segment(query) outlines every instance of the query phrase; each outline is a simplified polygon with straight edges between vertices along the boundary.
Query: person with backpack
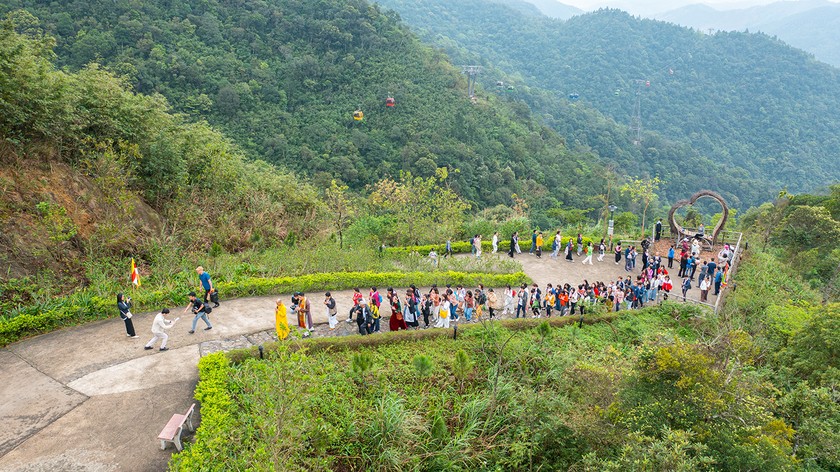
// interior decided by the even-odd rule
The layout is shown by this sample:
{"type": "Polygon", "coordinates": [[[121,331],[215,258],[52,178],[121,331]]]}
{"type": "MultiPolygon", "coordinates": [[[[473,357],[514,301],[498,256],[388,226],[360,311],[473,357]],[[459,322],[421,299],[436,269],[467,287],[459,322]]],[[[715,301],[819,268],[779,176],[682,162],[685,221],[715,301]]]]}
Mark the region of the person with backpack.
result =
{"type": "Polygon", "coordinates": [[[687,293],[692,287],[690,278],[686,277],[684,277],[684,279],[682,283],[682,291],[684,303],[686,300],[687,293]]]}
{"type": "Polygon", "coordinates": [[[202,266],[199,266],[195,269],[198,274],[200,282],[205,292],[203,299],[205,303],[209,302],[213,302],[213,308],[216,308],[220,306],[218,299],[218,291],[213,286],[213,284],[209,274],[205,272],[202,266]]]}
{"type": "Polygon", "coordinates": [[[535,244],[535,253],[537,257],[537,258],[541,258],[542,251],[542,247],[544,242],[544,238],[543,237],[542,232],[539,232],[536,237],[535,244]]]}
{"type": "Polygon", "coordinates": [[[531,246],[529,250],[529,254],[534,254],[536,249],[537,243],[536,245],[537,239],[537,231],[536,229],[532,231],[531,242],[531,246]]]}
{"type": "Polygon", "coordinates": [[[382,298],[378,291],[376,287],[371,287],[369,294],[370,303],[369,307],[373,321],[371,333],[376,333],[380,332],[380,323],[381,315],[380,311],[382,300],[382,298]]]}
{"type": "Polygon", "coordinates": [[[485,290],[483,284],[479,284],[475,292],[475,297],[476,303],[475,314],[476,320],[479,320],[483,314],[484,308],[487,302],[487,295],[485,290]]]}
{"type": "Polygon", "coordinates": [[[189,302],[183,311],[186,313],[191,310],[194,315],[195,314],[189,334],[194,334],[198,319],[202,319],[206,323],[205,331],[213,329],[207,314],[212,313],[212,309],[202,301],[198,299],[195,292],[191,292],[188,294],[189,298],[189,302]]]}
{"type": "Polygon", "coordinates": [[[556,301],[556,297],[555,292],[551,284],[548,284],[546,288],[545,301],[544,299],[546,314],[548,318],[550,318],[552,309],[556,301]]]}

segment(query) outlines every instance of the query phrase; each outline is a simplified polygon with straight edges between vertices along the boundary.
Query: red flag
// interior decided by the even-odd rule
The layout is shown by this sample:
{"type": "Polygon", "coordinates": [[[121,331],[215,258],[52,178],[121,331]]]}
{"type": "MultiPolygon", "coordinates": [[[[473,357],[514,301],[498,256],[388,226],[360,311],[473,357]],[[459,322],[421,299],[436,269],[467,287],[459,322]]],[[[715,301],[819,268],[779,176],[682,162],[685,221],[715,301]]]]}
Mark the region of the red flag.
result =
{"type": "Polygon", "coordinates": [[[136,265],[135,262],[134,258],[132,258],[131,263],[131,272],[130,277],[131,283],[138,287],[141,285],[139,273],[139,270],[136,265]]]}

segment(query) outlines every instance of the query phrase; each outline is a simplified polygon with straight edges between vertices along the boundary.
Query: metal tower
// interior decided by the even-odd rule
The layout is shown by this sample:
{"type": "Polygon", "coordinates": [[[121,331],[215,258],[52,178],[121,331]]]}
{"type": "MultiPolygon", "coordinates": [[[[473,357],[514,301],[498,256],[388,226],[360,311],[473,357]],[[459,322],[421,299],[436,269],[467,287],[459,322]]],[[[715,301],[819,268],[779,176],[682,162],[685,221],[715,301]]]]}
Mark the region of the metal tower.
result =
{"type": "Polygon", "coordinates": [[[642,125],[640,103],[643,88],[650,87],[650,81],[645,79],[633,79],[636,85],[635,100],[633,114],[631,120],[630,129],[633,133],[634,141],[633,140],[634,145],[640,146],[642,138],[642,125]]]}
{"type": "Polygon", "coordinates": [[[475,89],[476,77],[481,70],[481,66],[471,65],[467,66],[462,66],[462,72],[468,75],[468,96],[472,99],[475,95],[475,89]]]}

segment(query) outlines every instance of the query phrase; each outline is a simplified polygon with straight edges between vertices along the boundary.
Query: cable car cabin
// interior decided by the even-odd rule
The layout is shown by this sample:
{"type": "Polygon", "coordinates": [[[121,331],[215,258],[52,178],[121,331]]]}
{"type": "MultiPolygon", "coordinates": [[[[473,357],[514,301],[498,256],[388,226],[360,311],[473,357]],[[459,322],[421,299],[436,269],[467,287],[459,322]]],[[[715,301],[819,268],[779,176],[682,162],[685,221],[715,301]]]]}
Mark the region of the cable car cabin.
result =
{"type": "Polygon", "coordinates": [[[356,110],[353,114],[353,119],[356,121],[362,121],[364,117],[364,115],[362,111],[360,110],[356,110]]]}
{"type": "Polygon", "coordinates": [[[575,93],[572,93],[568,95],[569,100],[574,101],[578,100],[579,98],[579,94],[575,93]]]}
{"type": "Polygon", "coordinates": [[[395,99],[391,97],[388,97],[386,100],[386,107],[395,107],[395,99]]]}
{"type": "Polygon", "coordinates": [[[497,81],[496,84],[497,87],[504,87],[504,85],[505,85],[503,81],[497,81]]]}
{"type": "Polygon", "coordinates": [[[509,92],[513,92],[515,90],[514,86],[510,85],[508,85],[506,89],[509,92]]]}

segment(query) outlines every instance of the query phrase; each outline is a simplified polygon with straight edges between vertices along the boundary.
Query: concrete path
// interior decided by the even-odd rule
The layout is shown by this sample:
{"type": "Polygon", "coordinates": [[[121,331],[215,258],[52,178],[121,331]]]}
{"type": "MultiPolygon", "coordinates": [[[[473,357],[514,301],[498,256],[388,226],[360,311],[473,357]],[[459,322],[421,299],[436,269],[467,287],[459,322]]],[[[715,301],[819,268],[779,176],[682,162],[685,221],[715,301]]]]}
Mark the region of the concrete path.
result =
{"type": "MultiPolygon", "coordinates": [[[[213,330],[205,331],[200,320],[196,334],[187,334],[192,317],[172,308],[172,317],[181,315],[181,321],[170,331],[169,352],[147,351],[142,348],[151,336],[149,331],[153,314],[137,314],[133,320],[140,339],[127,339],[120,319],[103,320],[47,334],[16,343],[0,350],[0,471],[164,471],[174,448],[161,451],[156,437],[173,413],[185,411],[193,401],[193,392],[198,379],[196,365],[200,356],[212,351],[258,344],[273,337],[275,296],[225,300],[211,315],[213,330]]],[[[580,283],[583,279],[608,281],[627,274],[607,255],[603,262],[584,266],[576,256],[574,263],[550,259],[546,252],[541,259],[525,254],[516,257],[528,275],[542,286],[548,283],[580,283]]],[[[330,332],[326,326],[327,317],[321,305],[323,291],[311,296],[317,336],[355,334],[355,325],[342,321],[336,331],[330,332]]],[[[351,304],[352,291],[333,292],[339,307],[339,319],[344,319],[351,304]]],[[[495,256],[487,254],[483,257],[508,257],[504,254],[495,256]]],[[[383,319],[383,330],[387,330],[387,319],[383,319]]],[[[289,317],[290,326],[298,324],[289,317]]],[[[290,296],[282,295],[287,304],[290,296]]]]}

